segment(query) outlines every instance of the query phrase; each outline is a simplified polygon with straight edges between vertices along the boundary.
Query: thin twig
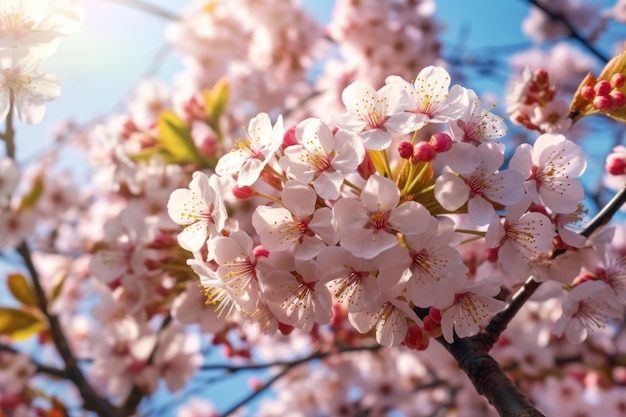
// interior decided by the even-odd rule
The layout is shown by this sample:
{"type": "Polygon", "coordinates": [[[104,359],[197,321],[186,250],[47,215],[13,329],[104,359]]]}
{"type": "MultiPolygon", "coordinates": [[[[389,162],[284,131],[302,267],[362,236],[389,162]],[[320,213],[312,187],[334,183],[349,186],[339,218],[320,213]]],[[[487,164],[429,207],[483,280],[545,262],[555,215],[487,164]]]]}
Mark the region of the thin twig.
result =
{"type": "Polygon", "coordinates": [[[578,41],[591,53],[604,62],[608,62],[608,58],[591,44],[588,39],[582,36],[569,20],[562,15],[550,9],[543,4],[536,0],[525,0],[529,3],[541,10],[553,20],[562,24],[567,28],[570,33],[570,37],[578,41]]]}
{"type": "MultiPolygon", "coordinates": [[[[483,342],[490,350],[500,335],[506,328],[512,319],[526,302],[535,292],[541,284],[530,277],[525,283],[514,295],[506,306],[492,318],[490,322],[486,327],[479,335],[483,342]]],[[[589,237],[601,228],[606,225],[617,212],[626,202],[626,185],[607,204],[587,225],[580,233],[582,236],[589,237]]],[[[558,250],[553,253],[552,258],[555,258],[565,252],[564,250],[558,250]]]]}
{"type": "Polygon", "coordinates": [[[22,258],[30,274],[37,299],[39,309],[48,320],[49,330],[56,348],[65,365],[67,376],[77,387],[84,402],[84,407],[89,410],[96,412],[100,417],[114,417],[119,415],[119,410],[106,399],[100,396],[89,383],[79,367],[68,343],[58,317],[49,311],[46,295],[41,284],[38,272],[32,260],[28,246],[25,241],[17,247],[17,252],[22,258]]]}
{"type": "Polygon", "coordinates": [[[109,2],[113,1],[114,2],[120,3],[156,16],[170,20],[180,20],[181,16],[177,14],[170,11],[149,3],[139,0],[108,0],[109,2]]]}
{"type": "MultiPolygon", "coordinates": [[[[28,359],[36,368],[36,373],[46,374],[53,377],[63,379],[69,379],[68,373],[64,370],[57,368],[51,367],[47,365],[43,365],[31,357],[29,355],[28,359]]],[[[17,355],[28,355],[24,353],[19,351],[13,347],[8,345],[0,344],[0,351],[4,352],[8,352],[17,355]]]]}

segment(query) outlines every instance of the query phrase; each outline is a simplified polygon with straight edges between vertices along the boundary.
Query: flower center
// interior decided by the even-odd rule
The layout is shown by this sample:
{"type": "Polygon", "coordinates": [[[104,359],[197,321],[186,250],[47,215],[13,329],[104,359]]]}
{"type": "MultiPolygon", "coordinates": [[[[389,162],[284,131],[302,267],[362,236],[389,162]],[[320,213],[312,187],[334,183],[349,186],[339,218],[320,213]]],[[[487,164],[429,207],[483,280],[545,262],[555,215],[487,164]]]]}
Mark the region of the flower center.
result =
{"type": "Polygon", "coordinates": [[[389,218],[389,212],[383,212],[377,211],[369,214],[370,221],[365,226],[366,229],[374,229],[375,233],[382,230],[382,231],[389,232],[392,230],[388,222],[389,218]]]}

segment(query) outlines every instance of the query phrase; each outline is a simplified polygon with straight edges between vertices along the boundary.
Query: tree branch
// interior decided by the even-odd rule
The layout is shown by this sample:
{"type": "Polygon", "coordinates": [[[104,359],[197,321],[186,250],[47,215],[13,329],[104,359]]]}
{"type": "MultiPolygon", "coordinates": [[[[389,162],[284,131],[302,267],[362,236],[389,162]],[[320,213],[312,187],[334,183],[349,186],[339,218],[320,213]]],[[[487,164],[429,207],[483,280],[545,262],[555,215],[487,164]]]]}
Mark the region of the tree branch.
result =
{"type": "Polygon", "coordinates": [[[578,41],[591,53],[604,62],[608,62],[609,59],[592,45],[589,40],[582,36],[566,17],[548,8],[537,0],[526,0],[527,2],[541,10],[554,21],[563,24],[567,28],[570,33],[570,37],[578,41]]]}
{"type": "MultiPolygon", "coordinates": [[[[541,282],[534,281],[533,277],[529,277],[522,287],[515,293],[507,305],[491,319],[490,323],[486,326],[485,330],[478,335],[489,351],[513,318],[521,308],[541,285],[541,282]]],[[[586,226],[579,234],[588,237],[606,225],[626,202],[626,186],[624,186],[606,205],[586,226]]],[[[552,254],[552,260],[565,252],[565,250],[557,250],[552,254]]]]}
{"type": "MultiPolygon", "coordinates": [[[[28,357],[29,361],[36,367],[36,372],[39,373],[46,374],[53,377],[63,379],[69,379],[66,371],[64,370],[44,365],[35,360],[31,357],[28,357]]],[[[4,352],[8,352],[17,355],[28,355],[24,353],[19,351],[11,346],[2,344],[0,344],[0,351],[4,352]]]]}
{"type": "Polygon", "coordinates": [[[108,0],[110,1],[114,1],[148,13],[169,20],[179,20],[182,18],[180,16],[168,10],[164,9],[152,4],[139,0],[108,0]]]}
{"type": "Polygon", "coordinates": [[[49,312],[47,298],[40,281],[38,273],[30,255],[30,250],[24,241],[17,249],[18,254],[21,256],[31,276],[38,303],[38,307],[48,320],[50,333],[56,348],[65,365],[65,370],[68,379],[72,381],[78,389],[84,402],[84,408],[95,412],[102,417],[114,417],[119,415],[119,410],[106,399],[100,396],[93,388],[86,379],[78,365],[65,336],[60,322],[57,316],[49,312]]]}

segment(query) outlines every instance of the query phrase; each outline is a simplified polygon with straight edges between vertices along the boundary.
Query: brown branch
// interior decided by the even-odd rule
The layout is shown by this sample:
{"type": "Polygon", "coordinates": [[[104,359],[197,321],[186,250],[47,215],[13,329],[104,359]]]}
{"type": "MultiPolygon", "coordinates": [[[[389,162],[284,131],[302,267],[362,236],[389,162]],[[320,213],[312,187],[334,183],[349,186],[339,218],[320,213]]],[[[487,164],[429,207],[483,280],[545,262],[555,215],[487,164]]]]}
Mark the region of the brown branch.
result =
{"type": "MultiPolygon", "coordinates": [[[[66,371],[58,368],[51,367],[47,365],[42,364],[35,360],[31,357],[28,357],[29,361],[36,367],[36,372],[39,373],[46,374],[53,377],[63,379],[68,379],[68,375],[66,371]]],[[[23,355],[28,356],[27,354],[19,351],[13,347],[8,345],[0,344],[0,351],[5,352],[11,353],[17,355],[23,355]]]]}
{"type": "Polygon", "coordinates": [[[494,407],[501,417],[546,417],[535,408],[508,376],[504,372],[495,359],[488,354],[487,346],[480,342],[480,338],[473,337],[461,339],[457,338],[450,345],[441,338],[437,339],[453,356],[462,370],[467,374],[470,380],[480,394],[486,398],[494,407]]]}
{"type": "MultiPolygon", "coordinates": [[[[489,351],[513,318],[521,308],[535,292],[540,287],[541,283],[534,280],[533,277],[529,277],[524,284],[513,296],[507,305],[491,319],[490,323],[486,327],[478,336],[489,351]]],[[[591,221],[586,226],[579,234],[588,237],[606,225],[626,202],[626,186],[621,189],[591,221]]],[[[553,259],[565,252],[564,250],[556,250],[552,256],[553,259]]]]}
{"type": "Polygon", "coordinates": [[[565,16],[550,9],[537,0],[526,0],[527,2],[541,10],[551,19],[564,25],[570,33],[570,37],[581,43],[585,48],[599,59],[606,63],[609,59],[592,45],[589,40],[582,36],[578,31],[565,16]]]}
{"type": "Polygon", "coordinates": [[[114,417],[119,415],[119,410],[106,399],[100,396],[89,383],[79,367],[68,343],[58,317],[50,312],[48,306],[47,298],[40,281],[39,275],[30,255],[30,251],[25,241],[17,249],[18,254],[22,257],[26,267],[30,273],[34,289],[37,297],[38,307],[47,319],[49,326],[49,330],[55,346],[65,365],[65,370],[68,379],[72,381],[79,391],[84,402],[85,409],[93,411],[102,417],[114,417]]]}

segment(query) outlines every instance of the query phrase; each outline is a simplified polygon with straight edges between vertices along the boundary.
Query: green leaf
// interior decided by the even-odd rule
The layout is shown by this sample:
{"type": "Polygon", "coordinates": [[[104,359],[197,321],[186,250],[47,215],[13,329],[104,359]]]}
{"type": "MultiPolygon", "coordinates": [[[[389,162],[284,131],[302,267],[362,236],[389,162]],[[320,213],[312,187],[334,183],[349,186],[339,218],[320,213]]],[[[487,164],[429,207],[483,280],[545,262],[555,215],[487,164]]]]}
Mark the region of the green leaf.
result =
{"type": "Polygon", "coordinates": [[[39,317],[27,311],[19,309],[7,307],[0,307],[0,335],[8,336],[15,340],[24,340],[38,333],[45,328],[39,317]]]}
{"type": "Polygon", "coordinates": [[[15,273],[13,274],[9,274],[7,278],[7,285],[12,295],[19,301],[25,305],[32,307],[38,307],[37,298],[33,288],[23,274],[15,273]]]}
{"type": "Polygon", "coordinates": [[[157,123],[159,138],[165,151],[170,154],[172,163],[182,163],[186,162],[200,165],[201,160],[191,135],[190,127],[174,113],[170,111],[166,111],[161,114],[157,123]]]}
{"type": "Polygon", "coordinates": [[[61,293],[62,289],[68,275],[64,272],[60,272],[56,274],[52,280],[52,289],[50,298],[50,302],[54,301],[58,298],[61,293]]]}
{"type": "Polygon", "coordinates": [[[34,207],[37,202],[41,196],[44,190],[44,182],[43,173],[39,173],[36,177],[31,189],[27,194],[23,197],[18,210],[22,210],[34,207]]]}
{"type": "Polygon", "coordinates": [[[203,96],[205,103],[205,112],[208,118],[210,127],[215,131],[219,139],[221,139],[220,117],[225,110],[228,103],[230,92],[229,84],[226,78],[223,78],[214,85],[212,89],[203,91],[203,96]]]}

